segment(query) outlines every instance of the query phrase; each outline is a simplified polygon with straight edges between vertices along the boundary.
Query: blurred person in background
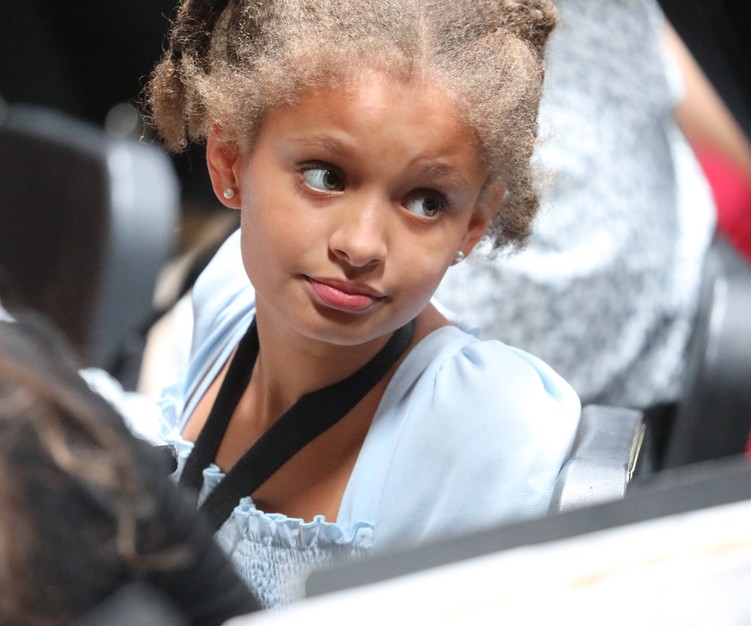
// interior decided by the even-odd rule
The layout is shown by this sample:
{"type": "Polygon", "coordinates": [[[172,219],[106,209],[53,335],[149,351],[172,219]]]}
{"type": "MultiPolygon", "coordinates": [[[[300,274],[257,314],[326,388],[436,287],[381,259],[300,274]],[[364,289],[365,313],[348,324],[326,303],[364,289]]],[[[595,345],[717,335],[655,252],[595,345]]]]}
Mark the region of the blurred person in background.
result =
{"type": "Polygon", "coordinates": [[[694,323],[705,256],[714,235],[716,216],[711,190],[681,126],[690,107],[704,118],[703,134],[723,151],[748,156],[747,140],[653,0],[559,0],[561,23],[550,41],[541,113],[541,141],[537,152],[538,166],[550,175],[543,189],[543,207],[526,250],[512,258],[474,259],[450,270],[435,295],[440,304],[478,328],[480,336],[497,338],[540,355],[574,386],[584,403],[600,403],[641,408],[663,420],[680,396],[685,355],[694,323]]]}

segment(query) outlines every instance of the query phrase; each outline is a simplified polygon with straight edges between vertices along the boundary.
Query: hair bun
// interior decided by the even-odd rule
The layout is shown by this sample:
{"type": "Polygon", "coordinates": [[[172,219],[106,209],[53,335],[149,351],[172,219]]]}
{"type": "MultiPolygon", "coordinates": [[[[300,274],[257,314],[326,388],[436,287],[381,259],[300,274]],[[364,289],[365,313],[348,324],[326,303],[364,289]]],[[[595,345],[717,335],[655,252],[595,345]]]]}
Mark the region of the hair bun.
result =
{"type": "Polygon", "coordinates": [[[553,0],[481,0],[483,11],[492,16],[499,24],[519,38],[528,43],[537,54],[542,55],[548,37],[558,22],[558,11],[553,0]]]}

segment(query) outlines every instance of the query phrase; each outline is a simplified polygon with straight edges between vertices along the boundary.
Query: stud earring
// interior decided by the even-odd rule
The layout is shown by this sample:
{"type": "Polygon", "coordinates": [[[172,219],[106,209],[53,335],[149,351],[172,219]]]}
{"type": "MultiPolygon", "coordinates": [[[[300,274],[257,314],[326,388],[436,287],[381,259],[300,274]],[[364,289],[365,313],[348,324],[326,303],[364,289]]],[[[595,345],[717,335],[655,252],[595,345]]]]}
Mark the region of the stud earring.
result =
{"type": "Polygon", "coordinates": [[[225,199],[230,200],[235,197],[235,191],[233,188],[229,187],[225,189],[224,188],[223,194],[222,194],[225,199]]]}
{"type": "Polygon", "coordinates": [[[453,260],[452,265],[455,265],[461,262],[465,259],[465,255],[463,251],[462,250],[458,250],[454,256],[453,260]]]}

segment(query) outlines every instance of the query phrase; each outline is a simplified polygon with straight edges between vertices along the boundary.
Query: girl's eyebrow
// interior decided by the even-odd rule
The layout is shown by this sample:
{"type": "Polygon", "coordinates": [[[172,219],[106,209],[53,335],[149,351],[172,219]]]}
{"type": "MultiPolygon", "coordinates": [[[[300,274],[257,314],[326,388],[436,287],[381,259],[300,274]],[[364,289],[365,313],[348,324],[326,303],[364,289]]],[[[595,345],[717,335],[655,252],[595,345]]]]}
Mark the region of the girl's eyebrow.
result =
{"type": "Polygon", "coordinates": [[[418,175],[433,180],[438,180],[451,186],[456,187],[461,187],[469,185],[468,179],[455,167],[449,164],[431,161],[426,159],[419,162],[416,171],[418,175]]]}
{"type": "Polygon", "coordinates": [[[306,148],[320,149],[334,154],[340,156],[346,156],[348,153],[348,148],[342,141],[330,136],[317,136],[319,137],[307,138],[301,138],[295,141],[306,148]]]}

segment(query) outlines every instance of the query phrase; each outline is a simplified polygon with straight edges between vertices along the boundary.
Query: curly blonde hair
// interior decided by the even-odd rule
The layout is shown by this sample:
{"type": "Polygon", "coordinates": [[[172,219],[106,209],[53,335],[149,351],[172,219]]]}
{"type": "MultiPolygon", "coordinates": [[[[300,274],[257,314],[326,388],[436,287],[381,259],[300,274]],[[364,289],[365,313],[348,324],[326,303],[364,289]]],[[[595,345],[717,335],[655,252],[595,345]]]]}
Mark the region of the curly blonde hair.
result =
{"type": "Polygon", "coordinates": [[[170,151],[181,151],[191,142],[205,141],[210,123],[218,121],[233,140],[252,142],[266,113],[283,104],[295,104],[310,87],[343,84],[366,68],[383,70],[403,80],[426,79],[443,88],[460,119],[476,134],[491,178],[504,180],[509,190],[488,233],[495,248],[519,247],[526,241],[539,203],[530,161],[537,137],[537,116],[544,69],[543,48],[558,18],[553,0],[183,0],[172,25],[169,48],[153,73],[146,92],[150,118],[170,151]]]}

